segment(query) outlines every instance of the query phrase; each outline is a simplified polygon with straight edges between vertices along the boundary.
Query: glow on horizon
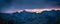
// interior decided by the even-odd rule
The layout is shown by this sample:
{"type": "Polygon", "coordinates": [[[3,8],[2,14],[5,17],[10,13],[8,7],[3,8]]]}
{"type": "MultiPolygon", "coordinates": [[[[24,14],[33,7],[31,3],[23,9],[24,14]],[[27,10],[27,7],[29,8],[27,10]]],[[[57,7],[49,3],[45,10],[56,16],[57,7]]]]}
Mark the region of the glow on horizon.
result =
{"type": "MultiPolygon", "coordinates": [[[[41,13],[43,11],[47,11],[56,10],[60,10],[60,8],[47,8],[43,9],[23,9],[28,12],[32,12],[41,13]]],[[[23,11],[24,10],[9,10],[4,13],[10,13],[19,12],[19,13],[23,11]]]]}

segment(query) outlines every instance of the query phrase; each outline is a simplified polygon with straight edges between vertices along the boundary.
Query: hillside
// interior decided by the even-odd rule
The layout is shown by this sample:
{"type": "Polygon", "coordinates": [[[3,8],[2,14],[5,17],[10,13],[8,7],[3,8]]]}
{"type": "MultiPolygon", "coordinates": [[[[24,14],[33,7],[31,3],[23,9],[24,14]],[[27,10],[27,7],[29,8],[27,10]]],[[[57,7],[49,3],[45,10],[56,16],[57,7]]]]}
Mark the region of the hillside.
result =
{"type": "Polygon", "coordinates": [[[11,14],[4,13],[0,13],[0,24],[8,24],[6,23],[11,24],[60,24],[60,10],[53,10],[49,11],[44,11],[41,13],[29,12],[24,11],[20,13],[16,12],[11,14]]]}

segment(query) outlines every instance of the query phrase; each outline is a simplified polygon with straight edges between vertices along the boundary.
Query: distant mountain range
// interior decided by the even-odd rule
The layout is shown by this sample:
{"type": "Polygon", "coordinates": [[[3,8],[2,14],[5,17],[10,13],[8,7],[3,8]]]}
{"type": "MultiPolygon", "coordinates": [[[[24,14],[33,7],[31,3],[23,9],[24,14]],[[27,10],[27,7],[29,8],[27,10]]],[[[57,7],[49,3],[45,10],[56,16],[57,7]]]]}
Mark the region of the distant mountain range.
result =
{"type": "Polygon", "coordinates": [[[5,13],[0,13],[0,24],[8,24],[6,23],[11,24],[60,24],[60,10],[54,10],[48,11],[44,11],[40,13],[32,12],[26,12],[25,10],[21,12],[19,12],[21,13],[17,12],[11,14],[5,13]]]}
{"type": "Polygon", "coordinates": [[[0,11],[0,13],[10,13],[19,12],[19,13],[25,10],[27,12],[33,12],[40,13],[44,11],[48,11],[55,10],[60,10],[60,8],[44,8],[40,9],[22,9],[16,10],[10,9],[12,10],[8,9],[10,10],[4,10],[0,11]]]}

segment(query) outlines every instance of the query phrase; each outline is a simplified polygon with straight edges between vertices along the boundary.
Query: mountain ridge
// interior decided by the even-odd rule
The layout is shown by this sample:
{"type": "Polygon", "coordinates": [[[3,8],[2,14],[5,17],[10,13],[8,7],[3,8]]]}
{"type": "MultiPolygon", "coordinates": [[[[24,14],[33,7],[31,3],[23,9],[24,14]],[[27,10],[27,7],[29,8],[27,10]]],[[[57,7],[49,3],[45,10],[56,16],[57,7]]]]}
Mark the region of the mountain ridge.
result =
{"type": "MultiPolygon", "coordinates": [[[[16,24],[15,23],[17,24],[16,22],[18,22],[18,24],[22,24],[24,23],[25,24],[44,24],[42,23],[47,24],[55,24],[57,20],[57,22],[59,22],[59,23],[57,24],[60,24],[60,22],[59,21],[60,21],[60,10],[54,10],[48,11],[44,11],[41,13],[30,12],[26,12],[25,10],[20,13],[16,12],[11,14],[4,13],[0,13],[1,16],[0,16],[3,20],[3,21],[7,22],[5,21],[11,22],[9,21],[14,21],[12,23],[16,24]],[[48,22],[47,23],[47,21],[48,21],[48,22]],[[32,22],[33,23],[31,23],[31,22],[32,22]],[[39,23],[37,23],[37,22],[38,22],[39,23]]],[[[3,23],[3,22],[2,21],[2,23],[3,23]]]]}

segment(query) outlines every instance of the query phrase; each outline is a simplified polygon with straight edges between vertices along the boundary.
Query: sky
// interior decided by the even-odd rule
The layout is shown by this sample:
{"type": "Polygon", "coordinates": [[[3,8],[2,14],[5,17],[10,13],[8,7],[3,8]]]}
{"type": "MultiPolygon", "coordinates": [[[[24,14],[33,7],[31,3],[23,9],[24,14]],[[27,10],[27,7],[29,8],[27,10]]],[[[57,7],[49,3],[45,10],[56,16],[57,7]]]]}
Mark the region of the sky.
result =
{"type": "Polygon", "coordinates": [[[4,12],[8,10],[14,10],[27,9],[35,9],[40,8],[38,9],[44,8],[42,9],[47,8],[49,8],[60,7],[60,0],[0,0],[0,12],[4,12]]]}

